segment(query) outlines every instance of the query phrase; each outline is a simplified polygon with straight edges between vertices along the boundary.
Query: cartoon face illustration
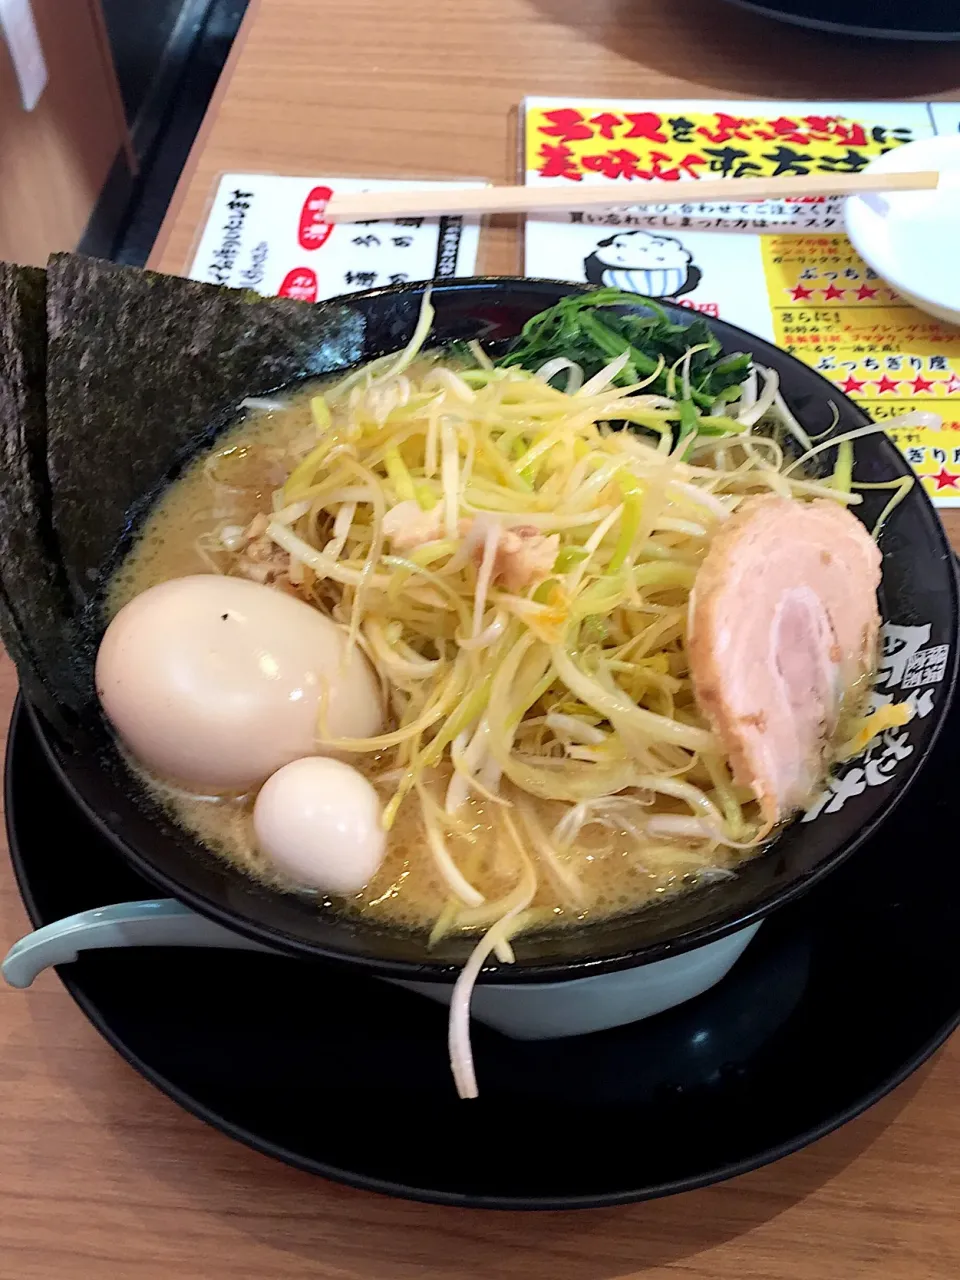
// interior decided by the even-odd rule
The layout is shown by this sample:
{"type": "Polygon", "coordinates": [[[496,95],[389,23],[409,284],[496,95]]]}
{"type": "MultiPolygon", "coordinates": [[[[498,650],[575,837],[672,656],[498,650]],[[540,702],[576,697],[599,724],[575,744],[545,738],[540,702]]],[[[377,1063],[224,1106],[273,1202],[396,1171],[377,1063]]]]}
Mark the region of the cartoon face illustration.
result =
{"type": "Polygon", "coordinates": [[[617,234],[602,240],[583,263],[588,283],[601,284],[652,297],[673,298],[694,290],[701,277],[701,271],[693,264],[691,252],[677,239],[642,230],[634,230],[617,234]]]}

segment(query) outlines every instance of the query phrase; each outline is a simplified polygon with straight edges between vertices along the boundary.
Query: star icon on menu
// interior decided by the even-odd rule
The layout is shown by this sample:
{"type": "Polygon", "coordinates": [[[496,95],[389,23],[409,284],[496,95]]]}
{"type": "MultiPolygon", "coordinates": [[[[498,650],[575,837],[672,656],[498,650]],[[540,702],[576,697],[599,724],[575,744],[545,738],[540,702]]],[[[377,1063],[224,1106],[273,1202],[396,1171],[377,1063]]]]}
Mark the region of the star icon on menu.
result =
{"type": "Polygon", "coordinates": [[[858,380],[851,373],[845,381],[838,384],[840,390],[848,395],[858,393],[861,391],[865,384],[864,380],[858,380]]]}
{"type": "Polygon", "coordinates": [[[871,288],[865,284],[858,288],[855,295],[858,300],[863,300],[875,298],[878,292],[878,288],[871,288]]]}
{"type": "Polygon", "coordinates": [[[889,392],[895,392],[900,382],[890,379],[886,374],[880,379],[876,383],[878,393],[889,392]]]}
{"type": "Polygon", "coordinates": [[[934,385],[933,381],[924,378],[918,374],[916,378],[909,381],[907,385],[912,386],[914,394],[919,394],[929,392],[934,385]]]}
{"type": "Polygon", "coordinates": [[[795,287],[787,290],[791,295],[795,302],[812,298],[812,291],[799,284],[795,287]]]}
{"type": "Polygon", "coordinates": [[[824,300],[838,299],[845,297],[845,290],[837,288],[836,284],[830,284],[828,288],[823,290],[824,300]]]}
{"type": "Polygon", "coordinates": [[[940,472],[929,477],[931,480],[936,482],[938,492],[945,488],[958,488],[958,481],[960,481],[960,476],[947,471],[942,466],[940,472]]]}

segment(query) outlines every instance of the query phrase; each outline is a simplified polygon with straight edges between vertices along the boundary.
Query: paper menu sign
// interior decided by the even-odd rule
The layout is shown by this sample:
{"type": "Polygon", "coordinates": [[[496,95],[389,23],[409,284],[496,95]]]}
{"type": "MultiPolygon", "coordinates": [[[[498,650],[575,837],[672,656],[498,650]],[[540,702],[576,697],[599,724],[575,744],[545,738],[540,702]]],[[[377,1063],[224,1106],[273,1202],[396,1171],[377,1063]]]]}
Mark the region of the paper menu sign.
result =
{"type": "Polygon", "coordinates": [[[266,296],[287,296],[311,302],[372,287],[411,281],[469,275],[474,271],[479,239],[479,220],[459,217],[407,218],[360,223],[325,223],[323,214],[334,192],[486,185],[482,183],[457,183],[298,177],[257,174],[229,174],[221,177],[189,273],[190,278],[211,283],[254,289],[266,296]]]}
{"type": "Polygon", "coordinates": [[[789,203],[706,205],[695,201],[696,178],[819,172],[860,172],[874,155],[903,143],[960,127],[960,104],[736,102],[555,99],[531,98],[524,103],[524,180],[531,185],[573,186],[582,180],[628,184],[658,177],[688,184],[692,195],[689,204],[631,208],[625,191],[623,208],[610,212],[575,212],[527,219],[525,238],[525,274],[614,285],[632,292],[674,298],[683,306],[722,318],[776,342],[824,374],[880,421],[912,409],[932,410],[943,418],[941,431],[906,426],[891,431],[937,504],[960,507],[960,331],[910,307],[855,255],[843,232],[840,202],[818,197],[789,203]]]}

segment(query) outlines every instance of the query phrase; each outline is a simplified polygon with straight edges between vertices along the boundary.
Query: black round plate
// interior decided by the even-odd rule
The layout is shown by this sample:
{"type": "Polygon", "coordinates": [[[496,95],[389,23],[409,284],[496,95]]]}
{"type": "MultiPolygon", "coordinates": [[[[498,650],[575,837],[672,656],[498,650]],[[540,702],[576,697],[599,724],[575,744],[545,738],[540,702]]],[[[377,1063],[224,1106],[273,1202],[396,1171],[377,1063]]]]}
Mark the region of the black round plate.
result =
{"type": "MultiPolygon", "coordinates": [[[[231,951],[133,949],[86,954],[59,974],[89,1019],[135,1068],[191,1112],[251,1146],[309,1171],[368,1189],[447,1204],[505,1208],[574,1208],[633,1201],[698,1187],[746,1171],[797,1149],[850,1119],[899,1083],[941,1044],[960,1021],[960,898],[952,891],[956,858],[952,792],[960,763],[960,708],[956,709],[914,790],[876,837],[805,898],[771,917],[724,983],[683,1007],[631,1026],[585,1037],[540,1043],[516,1042],[478,1027],[474,1039],[481,1098],[473,1103],[456,1100],[446,1062],[445,1011],[419,997],[327,962],[231,951]]],[[[52,770],[29,719],[18,706],[11,728],[6,769],[7,824],[14,865],[28,911],[36,926],[107,903],[152,896],[153,891],[86,821],[52,770]]]]}
{"type": "Polygon", "coordinates": [[[733,0],[739,5],[772,17],[815,29],[880,38],[940,41],[960,39],[960,13],[955,0],[733,0]]]}

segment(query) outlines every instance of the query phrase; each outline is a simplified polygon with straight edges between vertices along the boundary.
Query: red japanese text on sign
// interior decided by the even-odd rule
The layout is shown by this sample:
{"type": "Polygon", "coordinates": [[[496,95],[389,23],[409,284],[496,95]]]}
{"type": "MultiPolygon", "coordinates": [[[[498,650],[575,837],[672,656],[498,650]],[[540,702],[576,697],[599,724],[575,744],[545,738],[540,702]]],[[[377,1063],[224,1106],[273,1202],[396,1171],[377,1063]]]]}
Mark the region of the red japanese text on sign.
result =
{"type": "Polygon", "coordinates": [[[278,296],[297,299],[308,302],[316,302],[318,295],[318,281],[316,273],[310,268],[302,267],[293,269],[287,273],[278,290],[278,296]]]}
{"type": "Polygon", "coordinates": [[[309,250],[317,249],[325,243],[332,231],[332,225],[324,221],[324,217],[328,203],[333,194],[331,188],[324,186],[317,186],[312,189],[303,203],[299,221],[298,238],[300,246],[309,250]]]}
{"type": "Polygon", "coordinates": [[[707,174],[731,177],[801,175],[820,172],[858,173],[877,155],[912,140],[912,130],[847,119],[835,115],[801,114],[774,117],[738,116],[726,112],[632,111],[572,106],[532,110],[527,132],[528,146],[527,167],[543,177],[582,181],[584,174],[630,180],[698,178],[707,174]]]}

